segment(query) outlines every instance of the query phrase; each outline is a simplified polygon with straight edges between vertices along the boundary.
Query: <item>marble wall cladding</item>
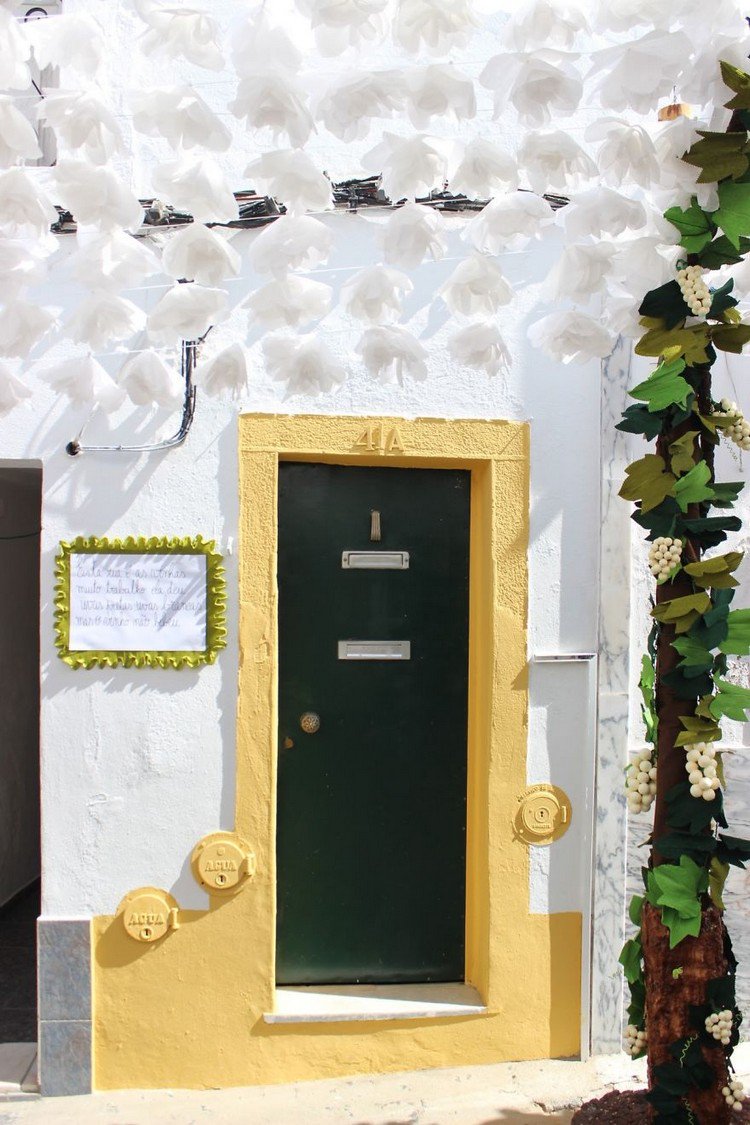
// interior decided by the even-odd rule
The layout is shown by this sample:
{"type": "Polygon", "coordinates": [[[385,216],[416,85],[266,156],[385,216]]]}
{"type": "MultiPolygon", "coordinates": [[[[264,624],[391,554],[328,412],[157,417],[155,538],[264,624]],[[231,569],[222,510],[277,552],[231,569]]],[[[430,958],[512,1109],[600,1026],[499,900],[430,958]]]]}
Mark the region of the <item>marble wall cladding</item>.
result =
{"type": "Polygon", "coordinates": [[[58,1096],[90,1092],[91,1087],[91,956],[90,923],[87,919],[40,919],[38,924],[39,1059],[41,1091],[45,1096],[58,1096]]]}
{"type": "Polygon", "coordinates": [[[629,458],[626,437],[614,428],[627,402],[627,391],[630,381],[630,342],[620,340],[612,355],[602,364],[601,425],[602,470],[601,483],[600,621],[599,626],[597,788],[595,823],[595,862],[593,896],[591,1047],[594,1054],[620,1050],[622,1011],[621,974],[617,959],[624,939],[626,863],[625,847],[626,815],[622,778],[627,757],[629,674],[630,549],[629,507],[617,496],[629,458]]]}

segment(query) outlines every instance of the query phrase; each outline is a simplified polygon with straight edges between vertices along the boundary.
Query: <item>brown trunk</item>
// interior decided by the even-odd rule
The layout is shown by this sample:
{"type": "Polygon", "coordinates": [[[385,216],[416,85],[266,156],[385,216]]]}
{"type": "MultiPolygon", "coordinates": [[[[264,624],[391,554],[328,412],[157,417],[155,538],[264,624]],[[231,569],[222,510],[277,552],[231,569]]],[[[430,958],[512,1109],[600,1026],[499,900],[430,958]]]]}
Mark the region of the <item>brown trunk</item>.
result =
{"type": "MultiPolygon", "coordinates": [[[[724,953],[724,930],[721,912],[711,904],[704,909],[699,938],[686,937],[671,951],[669,947],[669,932],[661,922],[659,909],[644,902],[642,921],[642,937],[645,965],[646,1005],[646,1025],[648,1036],[648,1074],[649,1088],[653,1088],[653,1067],[674,1060],[669,1050],[672,1044],[696,1033],[689,1023],[689,1006],[705,1003],[707,982],[725,975],[728,968],[724,953]]],[[[700,1125],[728,1125],[732,1113],[720,1092],[729,1080],[724,1052],[717,1043],[716,1048],[703,1048],[704,1057],[716,1076],[716,1080],[708,1090],[693,1089],[687,1100],[700,1125]]]]}

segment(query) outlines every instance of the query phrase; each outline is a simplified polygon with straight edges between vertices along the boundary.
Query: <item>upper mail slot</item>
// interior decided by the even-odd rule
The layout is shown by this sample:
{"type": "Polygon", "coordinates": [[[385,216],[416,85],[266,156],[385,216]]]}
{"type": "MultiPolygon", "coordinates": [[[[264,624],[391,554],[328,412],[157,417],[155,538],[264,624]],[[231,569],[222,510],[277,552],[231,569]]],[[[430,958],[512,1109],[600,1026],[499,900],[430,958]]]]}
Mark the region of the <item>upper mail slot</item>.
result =
{"type": "Polygon", "coordinates": [[[338,660],[369,660],[402,661],[411,659],[411,641],[373,640],[339,640],[338,645],[338,660]]]}
{"type": "Polygon", "coordinates": [[[363,551],[343,550],[342,555],[342,569],[393,569],[404,570],[409,568],[409,553],[405,551],[363,551]]]}

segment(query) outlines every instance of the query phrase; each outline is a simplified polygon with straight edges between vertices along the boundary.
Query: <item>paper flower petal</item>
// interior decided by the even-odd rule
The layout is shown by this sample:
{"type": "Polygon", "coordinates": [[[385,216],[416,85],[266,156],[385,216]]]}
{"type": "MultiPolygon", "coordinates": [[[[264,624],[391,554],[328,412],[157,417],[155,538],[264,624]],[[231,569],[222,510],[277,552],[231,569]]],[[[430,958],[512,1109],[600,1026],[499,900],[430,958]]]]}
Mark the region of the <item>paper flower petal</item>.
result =
{"type": "Polygon", "coordinates": [[[178,208],[187,210],[197,221],[231,222],[239,217],[238,205],[224,173],[216,161],[208,157],[196,157],[180,156],[175,160],[161,165],[153,172],[153,183],[156,191],[162,193],[167,202],[178,208]]]}
{"type": "Polygon", "coordinates": [[[579,245],[570,245],[563,250],[547,279],[547,291],[554,300],[568,299],[575,302],[586,303],[593,294],[599,292],[612,270],[612,261],[616,253],[616,248],[613,244],[599,242],[595,244],[579,245]]]}
{"type": "Polygon", "coordinates": [[[588,141],[602,141],[596,157],[599,171],[606,182],[616,185],[632,182],[647,189],[659,183],[661,174],[653,141],[644,128],[616,118],[604,117],[591,124],[584,135],[588,141]]]}
{"type": "Polygon", "coordinates": [[[0,7],[0,90],[26,90],[30,83],[30,73],[26,62],[30,54],[30,44],[24,35],[18,22],[7,9],[0,7]]]}
{"type": "Polygon", "coordinates": [[[316,110],[317,116],[327,130],[346,143],[366,137],[375,119],[389,118],[402,112],[405,101],[405,90],[402,73],[395,70],[362,73],[356,73],[339,80],[330,86],[318,103],[316,110]]]}
{"type": "Polygon", "coordinates": [[[175,149],[190,149],[197,146],[216,152],[226,151],[231,144],[232,134],[228,128],[200,95],[191,86],[183,85],[132,92],[129,99],[133,114],[132,118],[133,128],[146,135],[163,137],[175,149]]]}
{"type": "Polygon", "coordinates": [[[532,344],[553,360],[564,363],[585,363],[596,358],[602,358],[610,354],[615,342],[614,336],[603,327],[598,319],[586,313],[572,309],[565,309],[550,314],[531,325],[528,331],[528,337],[532,344]]]}
{"type": "Polygon", "coordinates": [[[68,147],[95,164],[105,164],[121,147],[122,135],[114,114],[101,100],[91,93],[50,92],[40,101],[37,111],[39,119],[45,122],[55,130],[58,138],[68,147]]]}
{"type": "Polygon", "coordinates": [[[450,177],[450,189],[455,193],[462,193],[472,199],[485,199],[500,193],[515,191],[518,187],[518,168],[514,157],[504,149],[494,143],[479,137],[469,142],[465,147],[460,161],[455,171],[450,177]]]}
{"type": "Polygon", "coordinates": [[[507,373],[511,365],[510,353],[496,325],[482,322],[471,324],[460,330],[450,338],[448,346],[451,357],[458,363],[483,371],[492,376],[496,375],[500,372],[507,373]]]}
{"type": "Polygon", "coordinates": [[[203,336],[208,328],[225,317],[227,310],[227,294],[223,289],[205,287],[195,284],[178,284],[168,291],[155,306],[148,319],[148,334],[155,343],[175,344],[185,340],[196,340],[203,336]]]}
{"type": "Polygon", "coordinates": [[[309,270],[326,261],[330,252],[333,240],[332,234],[322,222],[310,216],[291,216],[285,215],[265,227],[255,238],[250,253],[250,262],[258,273],[283,275],[289,270],[309,270]]]}
{"type": "Polygon", "coordinates": [[[287,149],[265,153],[246,168],[244,173],[271,196],[284,203],[292,214],[312,210],[324,210],[332,207],[332,190],[330,181],[318,168],[304,151],[297,149],[287,149]]]}
{"type": "Polygon", "coordinates": [[[459,121],[473,118],[476,113],[476,101],[473,81],[451,64],[434,64],[409,69],[404,73],[407,113],[414,127],[420,130],[427,127],[433,118],[451,117],[459,121]]]}
{"type": "Polygon", "coordinates": [[[126,339],[143,327],[145,316],[142,310],[130,301],[112,293],[103,292],[94,294],[86,298],[77,305],[73,314],[65,324],[70,336],[73,341],[87,344],[93,351],[101,351],[112,342],[126,339]]]}
{"type": "Polygon", "coordinates": [[[437,54],[444,54],[453,48],[464,46],[477,25],[477,21],[472,0],[399,0],[393,27],[394,40],[407,51],[415,53],[423,48],[437,54]]]}
{"type": "Polygon", "coordinates": [[[10,302],[0,309],[0,356],[25,358],[29,353],[51,329],[55,322],[55,317],[50,311],[36,304],[20,300],[10,302]]]}
{"type": "Polygon", "coordinates": [[[159,256],[143,240],[116,229],[106,233],[90,235],[79,230],[77,236],[80,248],[73,260],[73,277],[90,288],[120,289],[134,286],[143,282],[148,276],[161,271],[159,256]]]}
{"type": "Polygon", "coordinates": [[[520,4],[514,3],[510,18],[503,29],[503,38],[516,49],[530,51],[540,48],[554,48],[569,50],[581,32],[586,32],[589,28],[587,17],[579,4],[552,0],[521,0],[520,4]]]}
{"type": "Polygon", "coordinates": [[[327,347],[311,334],[296,337],[270,336],[264,339],[262,346],[267,370],[273,380],[285,384],[285,397],[297,394],[312,395],[332,390],[345,381],[345,370],[327,347]]]}
{"type": "Polygon", "coordinates": [[[83,161],[64,159],[56,166],[54,179],[60,203],[71,212],[79,223],[96,225],[105,230],[120,227],[133,230],[140,226],[143,216],[143,208],[131,191],[109,168],[94,167],[83,161]]]}
{"type": "Polygon", "coordinates": [[[337,55],[349,47],[376,40],[384,34],[386,26],[385,15],[389,0],[296,0],[297,6],[310,16],[317,47],[323,56],[337,55]]]}
{"type": "Polygon", "coordinates": [[[72,358],[40,371],[40,376],[59,392],[67,396],[74,405],[99,406],[107,412],[115,411],[125,402],[125,392],[115,382],[99,362],[90,355],[72,358]]]}
{"type": "Polygon", "coordinates": [[[508,249],[516,250],[525,246],[532,237],[540,237],[545,228],[552,223],[554,213],[549,203],[539,196],[524,192],[513,192],[493,199],[467,226],[465,237],[479,251],[496,255],[508,249]]]}
{"type": "Polygon", "coordinates": [[[599,186],[587,191],[575,195],[571,203],[562,209],[561,214],[567,237],[571,239],[582,239],[588,236],[596,238],[615,237],[627,230],[638,230],[646,225],[647,217],[644,206],[640,201],[629,198],[605,186],[599,186]]]}
{"type": "Polygon", "coordinates": [[[277,144],[286,139],[290,145],[299,148],[306,143],[313,128],[313,120],[307,107],[307,100],[304,87],[291,76],[281,73],[262,73],[241,78],[234,100],[229,105],[230,111],[237,117],[246,121],[248,126],[257,129],[268,128],[277,144]]]}
{"type": "Polygon", "coordinates": [[[211,397],[226,393],[237,398],[247,389],[248,370],[245,352],[241,345],[236,343],[229,346],[210,359],[200,361],[196,369],[195,376],[197,385],[211,397]]]}
{"type": "Polygon", "coordinates": [[[408,197],[426,196],[434,189],[441,190],[446,179],[447,165],[446,145],[438,139],[419,135],[404,138],[385,131],[382,140],[361,158],[364,168],[374,172],[382,172],[383,189],[388,197],[395,201],[408,197]]]}
{"type": "Polygon", "coordinates": [[[381,326],[365,329],[355,349],[361,355],[367,371],[379,381],[384,383],[395,382],[402,383],[404,375],[408,375],[417,380],[424,380],[427,376],[426,351],[416,338],[406,329],[394,326],[381,326]]]}
{"type": "Polygon", "coordinates": [[[483,315],[492,315],[513,299],[513,290],[494,261],[485,255],[473,254],[461,261],[438,292],[452,313],[466,316],[483,315]]]}
{"type": "Polygon", "coordinates": [[[216,285],[228,277],[238,277],[241,266],[241,256],[224,237],[200,223],[194,223],[169,236],[165,244],[162,256],[163,270],[176,280],[193,280],[204,285],[216,285]]]}
{"type": "Polygon", "coordinates": [[[40,70],[49,67],[71,68],[83,75],[92,76],[96,74],[104,54],[104,40],[102,30],[98,23],[83,13],[70,12],[52,15],[45,18],[28,20],[24,26],[32,46],[35,61],[40,70]]]}
{"type": "Polygon", "coordinates": [[[42,282],[46,275],[46,264],[43,252],[38,243],[28,240],[4,238],[0,237],[0,276],[2,282],[5,301],[11,301],[28,285],[42,282]]]}
{"type": "Polygon", "coordinates": [[[341,300],[348,313],[358,319],[377,324],[396,319],[401,315],[403,298],[413,291],[413,284],[407,275],[383,265],[374,265],[358,272],[345,283],[341,291],[341,300]]]}
{"type": "Polygon", "coordinates": [[[231,56],[234,67],[240,77],[251,76],[267,71],[271,66],[275,72],[282,72],[292,75],[298,72],[302,63],[302,55],[282,27],[271,25],[264,15],[249,17],[233,31],[231,47],[231,56]]]}
{"type": "Polygon", "coordinates": [[[525,171],[531,190],[539,193],[574,190],[596,175],[596,166],[589,156],[569,134],[559,130],[548,130],[526,134],[519,149],[519,165],[525,171]]]}
{"type": "Polygon", "coordinates": [[[252,294],[243,304],[250,310],[252,318],[270,328],[298,327],[324,316],[330,309],[333,291],[329,285],[306,278],[290,275],[282,280],[273,280],[252,294]]]}
{"type": "Polygon", "coordinates": [[[28,386],[15,376],[7,365],[0,361],[0,416],[6,415],[19,404],[30,397],[32,392],[28,386]]]}
{"type": "Polygon", "coordinates": [[[601,107],[621,113],[630,110],[643,115],[651,113],[661,97],[669,96],[674,86],[679,87],[683,73],[689,73],[689,62],[692,51],[691,41],[682,30],[672,29],[656,29],[593,53],[589,78],[601,75],[595,86],[601,107]]]}
{"type": "Polygon", "coordinates": [[[41,185],[25,169],[13,168],[0,174],[0,231],[4,228],[10,233],[28,233],[29,228],[40,237],[49,232],[50,225],[58,220],[58,213],[41,185]]]}
{"type": "Polygon", "coordinates": [[[490,59],[480,75],[480,83],[493,91],[495,106],[495,117],[500,118],[506,112],[508,103],[514,107],[521,123],[530,127],[537,127],[574,113],[580,102],[583,88],[582,81],[571,60],[565,53],[543,49],[533,51],[499,54],[490,59]]]}
{"type": "Polygon", "coordinates": [[[12,97],[2,95],[0,99],[0,168],[9,168],[20,161],[37,159],[41,154],[36,133],[30,123],[15,105],[12,97]]]}
{"type": "Polygon", "coordinates": [[[383,233],[383,246],[385,259],[388,263],[408,269],[414,268],[421,263],[428,254],[435,260],[443,258],[446,248],[444,222],[440,214],[432,208],[419,204],[407,203],[392,214],[388,220],[383,233]]]}
{"type": "Polygon", "coordinates": [[[158,354],[150,349],[129,357],[121,367],[118,378],[119,385],[124,388],[132,402],[139,406],[157,405],[164,407],[172,407],[181,402],[184,396],[184,383],[178,371],[173,366],[167,366],[158,354]]]}
{"type": "Polygon", "coordinates": [[[189,7],[159,6],[151,0],[135,0],[135,6],[141,18],[148,26],[139,38],[146,55],[164,55],[170,58],[183,57],[195,65],[215,71],[221,70],[224,65],[224,56],[219,43],[220,31],[218,23],[204,11],[189,7]]]}

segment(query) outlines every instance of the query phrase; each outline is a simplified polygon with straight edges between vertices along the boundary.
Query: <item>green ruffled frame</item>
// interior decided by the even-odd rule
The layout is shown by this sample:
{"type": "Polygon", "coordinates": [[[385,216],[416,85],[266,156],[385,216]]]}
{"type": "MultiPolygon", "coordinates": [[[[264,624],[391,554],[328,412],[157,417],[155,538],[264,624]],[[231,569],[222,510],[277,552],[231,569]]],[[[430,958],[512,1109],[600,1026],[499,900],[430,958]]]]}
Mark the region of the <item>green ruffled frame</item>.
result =
{"type": "Polygon", "coordinates": [[[56,576],[54,604],[55,642],[60,658],[72,668],[113,667],[120,665],[127,667],[195,668],[201,665],[214,663],[219,651],[226,646],[226,585],[221,553],[217,552],[215,541],[206,541],[200,536],[179,538],[162,537],[113,539],[98,537],[78,537],[70,542],[61,542],[55,568],[56,576]],[[74,553],[186,554],[205,554],[207,562],[206,649],[199,651],[77,651],[69,649],[70,597],[70,555],[74,553]]]}

